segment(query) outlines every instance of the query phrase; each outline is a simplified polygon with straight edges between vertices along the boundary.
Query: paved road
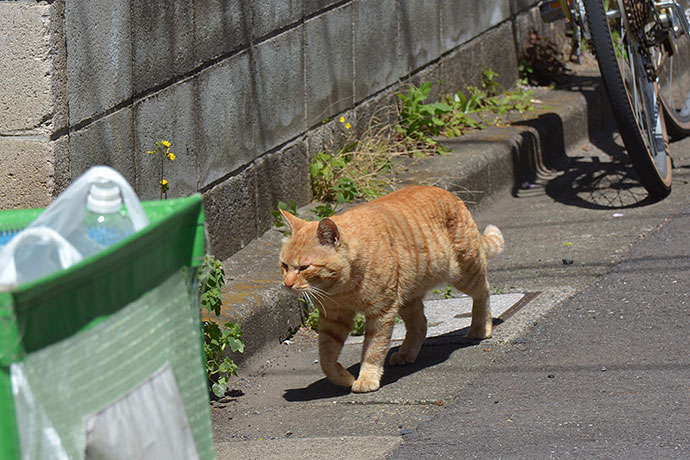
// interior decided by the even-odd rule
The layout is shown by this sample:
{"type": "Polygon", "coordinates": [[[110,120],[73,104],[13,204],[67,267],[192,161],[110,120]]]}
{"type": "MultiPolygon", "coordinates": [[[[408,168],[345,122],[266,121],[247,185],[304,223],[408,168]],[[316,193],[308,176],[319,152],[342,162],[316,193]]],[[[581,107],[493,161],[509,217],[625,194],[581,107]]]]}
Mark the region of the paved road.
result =
{"type": "MultiPolygon", "coordinates": [[[[687,293],[690,243],[690,140],[673,143],[676,165],[673,194],[663,202],[651,203],[631,178],[631,170],[620,161],[621,149],[610,132],[570,153],[566,170],[546,177],[517,195],[499,197],[474,215],[480,226],[496,223],[506,236],[506,252],[490,263],[490,280],[497,293],[531,293],[530,301],[496,328],[495,340],[471,344],[455,333],[428,340],[416,364],[387,370],[380,391],[359,396],[341,391],[326,382],[316,362],[315,336],[305,333],[232,383],[233,393],[213,406],[214,433],[219,458],[384,458],[562,458],[690,458],[690,372],[687,339],[690,323],[687,293]]],[[[361,345],[347,345],[340,361],[356,373],[361,345]]]]}
{"type": "Polygon", "coordinates": [[[535,327],[509,347],[478,378],[456,395],[441,414],[404,437],[402,445],[387,458],[396,459],[452,458],[533,459],[560,458],[604,459],[690,459],[690,361],[688,333],[690,328],[690,210],[684,197],[677,200],[678,207],[667,211],[648,207],[648,211],[658,215],[663,226],[635,244],[619,264],[540,320],[535,327]]]}

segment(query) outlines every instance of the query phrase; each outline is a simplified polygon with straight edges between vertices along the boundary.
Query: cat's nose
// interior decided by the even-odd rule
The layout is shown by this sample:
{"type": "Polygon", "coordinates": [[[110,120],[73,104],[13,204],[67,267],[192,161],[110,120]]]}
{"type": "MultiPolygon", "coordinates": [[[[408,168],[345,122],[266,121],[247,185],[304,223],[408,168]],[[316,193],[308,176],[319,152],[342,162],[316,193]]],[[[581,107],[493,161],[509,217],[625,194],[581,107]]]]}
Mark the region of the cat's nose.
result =
{"type": "Polygon", "coordinates": [[[289,273],[284,279],[284,285],[288,288],[292,289],[296,282],[297,281],[297,277],[289,273]]]}

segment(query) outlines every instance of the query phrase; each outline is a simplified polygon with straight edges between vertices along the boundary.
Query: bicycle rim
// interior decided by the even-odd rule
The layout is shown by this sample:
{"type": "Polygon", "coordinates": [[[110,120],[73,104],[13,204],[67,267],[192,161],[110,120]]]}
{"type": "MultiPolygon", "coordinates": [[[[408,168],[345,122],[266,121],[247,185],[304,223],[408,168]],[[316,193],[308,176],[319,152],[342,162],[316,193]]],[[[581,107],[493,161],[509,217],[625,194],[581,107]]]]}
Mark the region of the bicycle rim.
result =
{"type": "MultiPolygon", "coordinates": [[[[648,81],[645,71],[644,62],[639,53],[639,46],[627,32],[620,16],[607,16],[602,0],[584,0],[592,43],[618,128],[632,163],[642,184],[650,194],[656,197],[664,197],[671,192],[671,162],[668,153],[668,145],[665,122],[662,112],[657,83],[648,81]]],[[[613,5],[617,7],[617,2],[611,1],[613,5]]]]}
{"type": "MultiPolygon", "coordinates": [[[[655,56],[658,64],[658,75],[659,93],[664,111],[665,119],[669,134],[674,137],[682,137],[690,135],[690,37],[683,33],[682,26],[677,33],[671,33],[663,49],[659,50],[659,55],[655,56]]],[[[687,17],[690,12],[687,1],[678,1],[687,17]]],[[[676,14],[672,10],[669,14],[676,14]]]]}

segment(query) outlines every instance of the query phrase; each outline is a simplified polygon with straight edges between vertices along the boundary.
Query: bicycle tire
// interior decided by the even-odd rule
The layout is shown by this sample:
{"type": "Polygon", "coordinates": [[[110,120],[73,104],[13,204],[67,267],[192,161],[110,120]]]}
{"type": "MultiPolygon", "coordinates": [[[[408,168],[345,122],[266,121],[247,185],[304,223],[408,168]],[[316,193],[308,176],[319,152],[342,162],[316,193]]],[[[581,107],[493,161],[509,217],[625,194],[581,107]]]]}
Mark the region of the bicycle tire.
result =
{"type": "MultiPolygon", "coordinates": [[[[678,138],[690,135],[690,37],[682,32],[679,36],[669,35],[668,44],[665,48],[658,71],[659,94],[663,109],[668,133],[671,137],[678,138]]],[[[678,0],[684,13],[689,3],[684,0],[678,0]]]]}
{"type": "Polygon", "coordinates": [[[658,198],[666,197],[671,192],[671,161],[668,151],[668,141],[664,117],[662,116],[661,104],[657,97],[658,91],[656,83],[645,84],[646,76],[639,74],[645,70],[639,67],[641,59],[632,46],[625,48],[632,61],[632,66],[628,69],[625,62],[619,62],[617,56],[609,23],[602,0],[583,0],[592,44],[618,129],[625,145],[629,157],[641,183],[651,196],[658,198]]]}

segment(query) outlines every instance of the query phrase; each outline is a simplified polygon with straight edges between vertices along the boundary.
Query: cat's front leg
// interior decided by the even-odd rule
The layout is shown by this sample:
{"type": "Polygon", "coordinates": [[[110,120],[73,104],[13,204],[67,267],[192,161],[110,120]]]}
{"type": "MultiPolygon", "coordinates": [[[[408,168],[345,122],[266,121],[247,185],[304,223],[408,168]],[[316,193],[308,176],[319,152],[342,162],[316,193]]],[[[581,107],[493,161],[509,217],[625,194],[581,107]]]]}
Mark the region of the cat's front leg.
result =
{"type": "Polygon", "coordinates": [[[396,308],[392,308],[374,315],[366,315],[365,334],[360,372],[358,378],[352,385],[352,390],[359,393],[375,391],[379,389],[382,375],[385,358],[388,350],[395,320],[396,308]]]}
{"type": "Polygon", "coordinates": [[[337,385],[345,387],[351,387],[356,378],[349,372],[337,361],[345,341],[349,335],[353,324],[354,312],[342,311],[333,309],[329,309],[326,315],[321,311],[319,322],[319,351],[320,365],[328,380],[337,385]]]}

